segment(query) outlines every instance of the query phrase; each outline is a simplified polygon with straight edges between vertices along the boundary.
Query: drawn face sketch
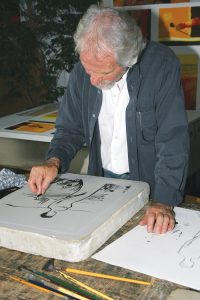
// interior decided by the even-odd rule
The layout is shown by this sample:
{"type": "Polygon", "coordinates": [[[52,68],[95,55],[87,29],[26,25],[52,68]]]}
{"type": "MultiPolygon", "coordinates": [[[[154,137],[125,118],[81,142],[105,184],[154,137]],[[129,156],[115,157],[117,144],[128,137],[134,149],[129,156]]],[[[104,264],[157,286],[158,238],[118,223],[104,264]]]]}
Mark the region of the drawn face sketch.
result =
{"type": "Polygon", "coordinates": [[[86,193],[76,194],[82,189],[83,185],[83,180],[81,179],[73,179],[57,178],[49,188],[46,193],[38,198],[40,202],[40,204],[45,204],[46,202],[47,211],[41,214],[41,217],[46,218],[50,218],[57,214],[58,211],[62,211],[71,208],[71,202],[65,200],[70,200],[75,197],[84,195],[86,193]]]}
{"type": "Polygon", "coordinates": [[[50,217],[54,216],[57,212],[57,211],[66,209],[67,206],[67,202],[63,207],[62,203],[64,200],[69,199],[75,197],[84,195],[87,192],[79,194],[77,193],[82,189],[83,185],[83,180],[81,179],[73,179],[57,178],[50,186],[44,195],[36,196],[31,193],[32,194],[27,194],[25,195],[33,199],[34,199],[34,204],[32,201],[30,206],[28,202],[26,206],[20,206],[7,203],[6,205],[15,207],[34,208],[39,209],[48,208],[45,212],[41,214],[41,217],[50,217]]]}
{"type": "Polygon", "coordinates": [[[67,195],[72,195],[76,193],[82,189],[83,185],[83,180],[81,179],[72,179],[58,178],[53,181],[54,185],[53,185],[51,184],[44,196],[47,195],[45,196],[49,198],[52,197],[61,197],[62,195],[66,196],[67,195]],[[54,186],[56,183],[56,189],[54,189],[54,186]]]}

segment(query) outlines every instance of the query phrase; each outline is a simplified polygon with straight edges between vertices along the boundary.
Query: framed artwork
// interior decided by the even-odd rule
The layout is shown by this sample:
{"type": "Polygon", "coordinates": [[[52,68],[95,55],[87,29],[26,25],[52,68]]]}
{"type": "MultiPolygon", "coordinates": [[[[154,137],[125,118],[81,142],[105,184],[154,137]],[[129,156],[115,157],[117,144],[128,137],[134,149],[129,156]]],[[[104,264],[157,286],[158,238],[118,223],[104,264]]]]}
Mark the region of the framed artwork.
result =
{"type": "Polygon", "coordinates": [[[7,127],[6,129],[16,131],[20,131],[36,133],[43,133],[51,130],[55,128],[55,124],[53,123],[33,121],[26,121],[28,122],[23,122],[18,124],[7,127]]]}
{"type": "Polygon", "coordinates": [[[185,7],[163,8],[159,8],[159,27],[158,29],[159,41],[165,43],[169,45],[199,45],[200,43],[200,7],[195,6],[191,7],[187,6],[185,7]]]}

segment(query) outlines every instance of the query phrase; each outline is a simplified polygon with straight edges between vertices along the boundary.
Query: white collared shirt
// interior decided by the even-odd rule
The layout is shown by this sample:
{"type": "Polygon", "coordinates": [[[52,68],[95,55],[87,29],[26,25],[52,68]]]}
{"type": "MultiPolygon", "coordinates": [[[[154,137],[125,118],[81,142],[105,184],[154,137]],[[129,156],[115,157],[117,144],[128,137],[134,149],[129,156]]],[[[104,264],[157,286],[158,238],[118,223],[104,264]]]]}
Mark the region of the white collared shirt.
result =
{"type": "Polygon", "coordinates": [[[126,122],[126,108],[129,102],[129,96],[126,79],[128,70],[119,81],[110,89],[102,90],[103,97],[102,104],[98,120],[99,124],[100,133],[101,139],[101,153],[103,168],[117,174],[121,174],[129,172],[128,154],[127,145],[126,122]]]}

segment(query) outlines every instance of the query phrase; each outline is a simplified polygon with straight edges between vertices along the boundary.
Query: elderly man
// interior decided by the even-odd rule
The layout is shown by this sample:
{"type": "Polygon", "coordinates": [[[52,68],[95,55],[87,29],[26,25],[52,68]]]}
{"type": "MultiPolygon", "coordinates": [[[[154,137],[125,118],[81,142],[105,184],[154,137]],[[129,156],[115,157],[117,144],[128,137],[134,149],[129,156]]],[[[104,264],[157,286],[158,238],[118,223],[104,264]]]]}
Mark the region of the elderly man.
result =
{"type": "Polygon", "coordinates": [[[71,161],[85,142],[89,152],[89,161],[88,174],[92,175],[144,181],[150,184],[150,197],[151,201],[140,224],[147,225],[147,232],[164,233],[174,228],[175,218],[172,207],[181,203],[187,174],[188,154],[188,128],[180,79],[180,66],[175,54],[167,47],[158,43],[143,40],[141,33],[134,20],[114,9],[92,5],[87,11],[80,21],[74,36],[76,50],[80,57],[80,61],[74,67],[70,75],[67,89],[60,107],[56,125],[56,131],[49,148],[46,159],[43,165],[33,167],[30,174],[29,183],[30,189],[37,194],[44,193],[59,171],[66,172],[71,161]]]}

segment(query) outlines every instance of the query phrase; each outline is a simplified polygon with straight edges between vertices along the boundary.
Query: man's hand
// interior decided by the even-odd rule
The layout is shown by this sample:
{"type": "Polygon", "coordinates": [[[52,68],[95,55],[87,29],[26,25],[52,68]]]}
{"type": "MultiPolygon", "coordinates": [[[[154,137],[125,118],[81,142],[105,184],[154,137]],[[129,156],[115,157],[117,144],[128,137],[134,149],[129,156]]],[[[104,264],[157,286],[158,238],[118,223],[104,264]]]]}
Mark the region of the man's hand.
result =
{"type": "Polygon", "coordinates": [[[38,166],[34,166],[31,170],[28,182],[29,187],[32,192],[38,194],[36,195],[44,194],[48,187],[51,182],[55,179],[58,174],[58,170],[60,165],[60,160],[57,158],[52,158],[48,160],[42,165],[38,166]]]}
{"type": "Polygon", "coordinates": [[[147,209],[145,214],[143,218],[140,222],[139,224],[142,225],[147,225],[147,230],[148,232],[152,232],[158,234],[167,233],[165,232],[170,231],[174,228],[175,224],[175,215],[172,208],[168,205],[167,205],[160,203],[151,203],[151,204],[147,209]]]}

